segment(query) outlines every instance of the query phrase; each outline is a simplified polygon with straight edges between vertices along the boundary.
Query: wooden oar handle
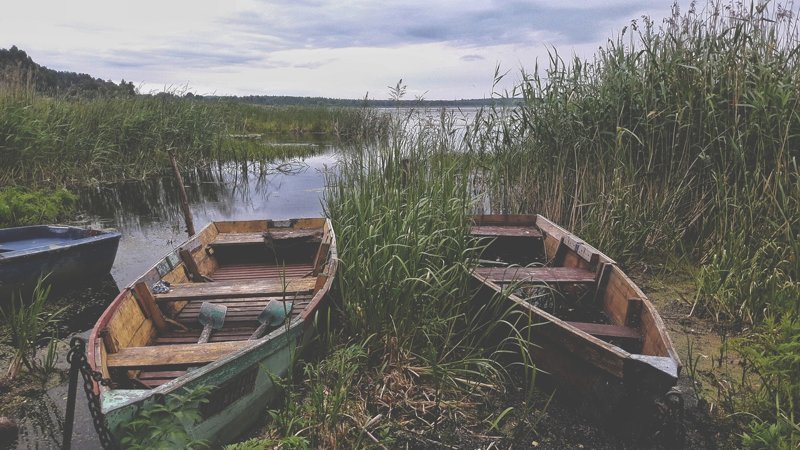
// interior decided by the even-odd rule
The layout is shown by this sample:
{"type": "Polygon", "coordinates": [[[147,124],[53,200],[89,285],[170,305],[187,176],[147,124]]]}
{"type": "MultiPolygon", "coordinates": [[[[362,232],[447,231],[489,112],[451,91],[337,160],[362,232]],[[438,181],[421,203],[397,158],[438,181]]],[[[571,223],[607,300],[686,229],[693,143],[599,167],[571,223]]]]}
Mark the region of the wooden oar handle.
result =
{"type": "Polygon", "coordinates": [[[265,322],[260,325],[253,333],[250,337],[249,340],[254,340],[260,338],[261,336],[267,328],[268,326],[268,322],[265,322]]]}
{"type": "Polygon", "coordinates": [[[198,344],[202,343],[206,343],[209,341],[212,329],[212,324],[208,323],[210,324],[205,325],[201,334],[197,342],[198,344]]]}

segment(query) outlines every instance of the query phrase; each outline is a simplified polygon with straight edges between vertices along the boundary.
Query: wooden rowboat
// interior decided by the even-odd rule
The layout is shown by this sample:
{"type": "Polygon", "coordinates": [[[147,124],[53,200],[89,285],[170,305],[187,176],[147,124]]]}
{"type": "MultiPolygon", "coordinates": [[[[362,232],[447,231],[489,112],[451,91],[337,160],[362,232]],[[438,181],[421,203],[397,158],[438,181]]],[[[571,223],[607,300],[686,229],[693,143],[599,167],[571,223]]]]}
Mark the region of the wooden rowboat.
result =
{"type": "Polygon", "coordinates": [[[96,323],[87,345],[87,357],[92,368],[114,383],[112,387],[95,385],[95,393],[99,395],[106,428],[116,440],[120,439],[121,428],[142,406],[159,401],[166,395],[201,386],[213,386],[207,402],[200,407],[201,421],[185,425],[188,436],[215,444],[231,441],[265,415],[268,403],[278,392],[273,380],[286,374],[294,354],[311,334],[315,314],[324,304],[337,268],[336,243],[330,220],[306,219],[214,222],[165,257],[120,293],[96,323]],[[208,342],[198,343],[203,327],[198,316],[208,307],[227,309],[221,329],[212,329],[208,342]],[[261,326],[260,317],[267,306],[278,306],[287,315],[274,322],[261,338],[252,334],[261,326]]]}
{"type": "Polygon", "coordinates": [[[533,344],[529,346],[536,367],[551,375],[550,379],[567,392],[584,399],[622,406],[626,401],[653,399],[664,396],[675,386],[681,367],[681,363],[663,323],[656,310],[644,294],[611,259],[580,239],[540,215],[487,215],[474,217],[471,235],[486,238],[487,245],[479,266],[472,273],[481,294],[477,297],[484,302],[491,297],[507,298],[518,313],[517,329],[524,329],[533,344]]]}
{"type": "Polygon", "coordinates": [[[115,258],[121,234],[115,231],[107,231],[56,225],[37,225],[12,228],[0,229],[0,298],[10,297],[16,290],[27,291],[31,290],[40,276],[47,275],[47,282],[57,290],[68,288],[88,279],[109,273],[115,258]]]}

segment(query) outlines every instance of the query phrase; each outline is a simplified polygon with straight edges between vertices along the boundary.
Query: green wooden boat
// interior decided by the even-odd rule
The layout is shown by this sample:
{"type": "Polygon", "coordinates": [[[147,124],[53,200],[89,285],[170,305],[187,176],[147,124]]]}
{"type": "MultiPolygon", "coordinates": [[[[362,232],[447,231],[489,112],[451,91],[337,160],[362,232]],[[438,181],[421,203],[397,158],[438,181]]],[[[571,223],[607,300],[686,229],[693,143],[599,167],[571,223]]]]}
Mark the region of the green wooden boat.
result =
{"type": "Polygon", "coordinates": [[[120,293],[96,323],[87,345],[87,357],[91,367],[113,381],[111,388],[95,384],[106,426],[113,438],[119,441],[122,426],[145,404],[161,401],[166,395],[201,386],[213,386],[207,402],[200,407],[201,421],[185,425],[189,437],[208,440],[212,445],[231,441],[265,415],[268,404],[278,393],[273,380],[286,374],[296,353],[312,333],[315,315],[325,304],[337,267],[336,241],[330,221],[322,218],[305,219],[214,222],[165,257],[120,293]],[[206,323],[211,333],[207,343],[200,338],[206,323]],[[216,317],[209,318],[208,311],[215,311],[216,317]]]}

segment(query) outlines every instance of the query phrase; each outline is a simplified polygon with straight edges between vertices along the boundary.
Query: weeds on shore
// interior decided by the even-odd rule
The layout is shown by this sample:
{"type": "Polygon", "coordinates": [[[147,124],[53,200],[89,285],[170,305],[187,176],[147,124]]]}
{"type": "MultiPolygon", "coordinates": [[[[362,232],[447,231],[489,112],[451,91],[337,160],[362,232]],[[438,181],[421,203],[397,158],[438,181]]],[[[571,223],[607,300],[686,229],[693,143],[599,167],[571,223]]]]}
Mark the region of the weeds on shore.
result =
{"type": "Polygon", "coordinates": [[[30,371],[40,371],[45,378],[52,371],[55,361],[55,339],[51,338],[46,357],[40,366],[36,359],[39,338],[49,327],[56,323],[58,315],[65,311],[66,307],[52,313],[44,311],[45,304],[50,292],[50,286],[45,283],[46,277],[40,277],[33,291],[31,302],[26,304],[21,295],[16,295],[12,297],[9,311],[0,307],[0,318],[7,327],[14,347],[14,351],[6,375],[11,379],[16,378],[24,366],[30,371]]]}

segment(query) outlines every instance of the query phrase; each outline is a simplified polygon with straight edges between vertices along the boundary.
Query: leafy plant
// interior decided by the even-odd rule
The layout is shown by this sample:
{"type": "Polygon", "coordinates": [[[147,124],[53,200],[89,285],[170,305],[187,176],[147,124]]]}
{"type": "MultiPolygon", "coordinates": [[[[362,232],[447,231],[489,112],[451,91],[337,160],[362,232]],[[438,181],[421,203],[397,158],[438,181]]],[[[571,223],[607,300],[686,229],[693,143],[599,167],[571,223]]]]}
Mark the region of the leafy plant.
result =
{"type": "Polygon", "coordinates": [[[213,386],[200,386],[191,389],[185,388],[182,393],[174,393],[157,399],[144,405],[132,419],[124,423],[120,431],[122,447],[130,449],[174,448],[196,449],[209,447],[204,440],[191,439],[186,429],[201,420],[199,409],[200,405],[208,402],[207,395],[213,390],[213,386]]]}
{"type": "MultiPolygon", "coordinates": [[[[28,305],[23,299],[21,294],[15,293],[12,297],[9,311],[0,307],[0,317],[7,327],[14,347],[14,351],[7,373],[8,377],[13,379],[19,374],[23,366],[30,371],[35,370],[38,366],[36,361],[37,341],[47,328],[57,323],[57,316],[67,308],[65,307],[52,313],[44,312],[44,306],[51,289],[45,282],[47,276],[43,276],[38,279],[32,295],[32,300],[28,305]]],[[[54,363],[53,351],[48,346],[48,356],[45,360],[45,370],[54,363]]]]}

